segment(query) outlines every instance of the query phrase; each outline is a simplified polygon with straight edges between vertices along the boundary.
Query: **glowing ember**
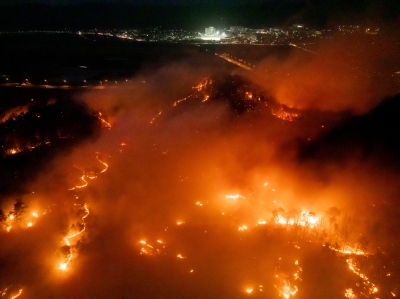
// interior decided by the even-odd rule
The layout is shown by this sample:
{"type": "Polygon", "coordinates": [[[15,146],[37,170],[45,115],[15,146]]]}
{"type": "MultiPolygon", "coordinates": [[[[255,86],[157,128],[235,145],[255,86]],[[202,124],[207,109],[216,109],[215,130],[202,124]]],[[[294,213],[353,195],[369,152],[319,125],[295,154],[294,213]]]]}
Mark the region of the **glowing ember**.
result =
{"type": "Polygon", "coordinates": [[[33,211],[32,216],[37,218],[38,216],[38,215],[35,211],[34,213],[33,211]]]}
{"type": "Polygon", "coordinates": [[[18,297],[22,294],[22,289],[20,289],[18,293],[18,294],[15,295],[10,298],[10,299],[14,299],[18,297]]]}
{"type": "Polygon", "coordinates": [[[350,288],[349,288],[345,290],[345,297],[347,298],[354,299],[356,298],[355,294],[354,294],[352,289],[350,288]]]}
{"type": "Polygon", "coordinates": [[[33,223],[32,222],[28,222],[27,225],[28,227],[32,227],[33,225],[33,223]]]}
{"type": "Polygon", "coordinates": [[[298,292],[298,288],[296,286],[292,287],[291,286],[289,282],[285,281],[284,280],[284,285],[282,289],[279,290],[279,294],[282,296],[287,299],[294,295],[298,292]]]}
{"type": "Polygon", "coordinates": [[[66,270],[67,268],[67,266],[69,261],[69,259],[67,263],[60,263],[60,264],[58,269],[62,270],[66,270]]]}
{"type": "Polygon", "coordinates": [[[180,254],[179,255],[178,253],[177,258],[181,259],[185,259],[187,257],[185,257],[180,254]]]}
{"type": "Polygon", "coordinates": [[[202,101],[202,102],[206,102],[209,98],[209,95],[205,95],[203,100],[202,101]]]}
{"type": "Polygon", "coordinates": [[[157,241],[158,244],[153,245],[155,246],[150,245],[147,241],[141,240],[138,242],[142,245],[140,249],[140,254],[142,255],[146,255],[148,256],[166,254],[162,252],[165,247],[165,242],[158,240],[157,241]],[[162,245],[157,245],[160,244],[162,245]]]}
{"type": "Polygon", "coordinates": [[[98,114],[98,118],[101,122],[104,129],[105,128],[110,129],[111,128],[111,124],[108,122],[103,118],[102,119],[102,114],[100,111],[98,114]]]}
{"type": "Polygon", "coordinates": [[[240,231],[243,231],[248,229],[249,228],[245,225],[243,225],[237,229],[240,231]]]}
{"type": "Polygon", "coordinates": [[[153,124],[156,119],[162,114],[162,111],[161,111],[153,118],[152,119],[150,122],[150,124],[153,124]]]}
{"type": "Polygon", "coordinates": [[[300,116],[297,113],[286,111],[285,110],[283,107],[278,108],[280,109],[275,110],[271,110],[272,115],[273,115],[278,118],[287,121],[292,121],[300,116]]]}
{"type": "Polygon", "coordinates": [[[253,289],[252,288],[248,288],[247,290],[246,288],[246,292],[249,294],[253,292],[253,289]]]}

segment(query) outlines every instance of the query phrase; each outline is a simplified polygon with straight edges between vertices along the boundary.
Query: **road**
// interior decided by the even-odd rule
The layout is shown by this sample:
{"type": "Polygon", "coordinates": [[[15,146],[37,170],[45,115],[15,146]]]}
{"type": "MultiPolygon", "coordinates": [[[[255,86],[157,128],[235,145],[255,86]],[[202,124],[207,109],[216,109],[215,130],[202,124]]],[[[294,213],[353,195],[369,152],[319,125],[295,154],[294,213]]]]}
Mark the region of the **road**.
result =
{"type": "Polygon", "coordinates": [[[223,54],[218,54],[216,53],[214,54],[225,60],[242,68],[249,71],[252,71],[253,69],[247,65],[227,56],[223,54]]]}

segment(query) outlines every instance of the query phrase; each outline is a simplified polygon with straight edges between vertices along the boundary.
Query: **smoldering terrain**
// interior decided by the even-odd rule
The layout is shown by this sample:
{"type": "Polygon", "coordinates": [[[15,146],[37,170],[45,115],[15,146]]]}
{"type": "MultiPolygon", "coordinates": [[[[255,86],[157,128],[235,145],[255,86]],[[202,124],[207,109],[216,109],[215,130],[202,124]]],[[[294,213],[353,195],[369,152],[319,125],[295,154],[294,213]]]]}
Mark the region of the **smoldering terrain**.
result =
{"type": "MultiPolygon", "coordinates": [[[[21,293],[20,298],[319,298],[388,298],[397,296],[399,291],[399,262],[397,254],[399,247],[399,161],[397,153],[398,102],[396,77],[381,91],[365,93],[358,77],[336,82],[334,87],[327,82],[331,73],[349,68],[349,59],[321,66],[320,61],[330,60],[333,52],[325,52],[323,46],[321,51],[299,62],[304,53],[295,51],[283,61],[266,60],[259,63],[274,69],[273,76],[266,72],[226,71],[208,64],[210,58],[205,57],[201,64],[195,57],[173,62],[150,72],[144,70],[131,79],[130,87],[87,92],[75,96],[73,100],[83,104],[103,124],[99,137],[81,141],[42,164],[32,180],[24,180],[23,192],[13,192],[2,198],[2,209],[7,215],[0,237],[0,287],[6,299],[21,293]],[[9,220],[20,211],[14,202],[20,196],[26,206],[19,220],[9,220]],[[289,69],[294,72],[293,80],[280,77],[289,69]]],[[[339,51],[353,44],[345,44],[339,51]]]]}

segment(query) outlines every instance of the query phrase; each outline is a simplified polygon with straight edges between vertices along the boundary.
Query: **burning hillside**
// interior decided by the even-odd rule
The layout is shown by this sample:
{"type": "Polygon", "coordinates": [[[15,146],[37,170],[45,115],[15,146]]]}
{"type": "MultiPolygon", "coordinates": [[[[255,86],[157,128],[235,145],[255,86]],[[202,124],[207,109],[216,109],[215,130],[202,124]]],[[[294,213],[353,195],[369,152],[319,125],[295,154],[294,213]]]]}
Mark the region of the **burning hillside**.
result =
{"type": "MultiPolygon", "coordinates": [[[[303,158],[304,152],[322,142],[333,128],[352,118],[348,113],[292,109],[276,101],[268,91],[239,75],[208,76],[197,81],[184,98],[174,98],[175,93],[161,93],[158,83],[162,82],[165,89],[171,88],[164,80],[167,76],[157,74],[147,82],[139,78],[133,93],[122,87],[99,96],[85,93],[83,99],[91,109],[103,111],[86,114],[94,122],[85,122],[84,131],[73,121],[72,132],[93,132],[91,128],[107,127],[97,139],[71,146],[70,152],[55,156],[36,178],[23,186],[19,201],[9,197],[3,199],[1,243],[0,289],[4,298],[158,298],[394,298],[399,294],[399,262],[395,252],[399,248],[396,223],[399,173],[376,162],[373,156],[349,162],[340,158],[330,164],[316,155],[310,160],[303,158]]],[[[19,140],[18,147],[32,153],[24,142],[19,140]]],[[[52,128],[59,135],[64,131],[52,128]]]]}

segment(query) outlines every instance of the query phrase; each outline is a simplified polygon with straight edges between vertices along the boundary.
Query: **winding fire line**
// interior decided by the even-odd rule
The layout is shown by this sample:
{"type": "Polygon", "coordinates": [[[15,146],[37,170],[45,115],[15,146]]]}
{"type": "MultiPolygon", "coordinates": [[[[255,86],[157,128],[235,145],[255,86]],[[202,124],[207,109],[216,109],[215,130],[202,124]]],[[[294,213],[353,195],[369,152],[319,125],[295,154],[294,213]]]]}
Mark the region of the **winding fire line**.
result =
{"type": "MultiPolygon", "coordinates": [[[[86,213],[82,218],[83,228],[81,231],[73,233],[73,234],[64,238],[65,245],[71,247],[69,240],[70,239],[80,234],[85,231],[86,227],[85,223],[85,219],[89,214],[89,210],[86,204],[84,206],[86,213]]],[[[60,263],[59,268],[61,270],[66,270],[67,267],[69,262],[70,262],[73,257],[72,251],[71,250],[68,256],[67,262],[63,263],[60,263]]]]}
{"type": "Polygon", "coordinates": [[[156,119],[161,115],[163,111],[161,110],[155,117],[154,116],[150,122],[150,124],[153,124],[156,119]]]}
{"type": "MultiPolygon", "coordinates": [[[[202,90],[213,83],[211,79],[207,78],[202,79],[197,85],[192,87],[194,89],[198,92],[202,90]]],[[[175,107],[177,107],[180,103],[185,101],[195,96],[197,94],[195,93],[189,95],[184,98],[175,101],[172,106],[175,107]]],[[[163,110],[160,110],[157,115],[151,119],[150,124],[153,124],[155,120],[159,117],[160,117],[163,112],[163,110]]],[[[202,100],[201,102],[205,102],[209,99],[209,95],[205,95],[202,100]]]]}
{"type": "Polygon", "coordinates": [[[350,258],[345,261],[348,263],[350,270],[362,279],[365,285],[368,289],[370,295],[378,292],[378,289],[375,284],[370,281],[369,280],[369,279],[365,274],[361,273],[361,270],[357,268],[355,262],[350,258]]]}
{"type": "Polygon", "coordinates": [[[87,175],[82,175],[81,179],[84,183],[83,185],[72,187],[74,188],[67,189],[70,191],[77,189],[80,189],[86,187],[88,184],[89,183],[85,180],[86,176],[87,175]]]}
{"type": "Polygon", "coordinates": [[[22,294],[23,289],[20,289],[18,293],[18,294],[15,295],[10,298],[10,299],[14,299],[18,297],[22,294]]]}
{"type": "MultiPolygon", "coordinates": [[[[101,171],[100,172],[100,173],[104,173],[106,170],[107,172],[108,166],[109,168],[108,164],[99,159],[99,155],[97,155],[96,158],[99,162],[105,166],[105,168],[101,171]]],[[[100,153],[95,153],[98,154],[100,153]]]]}
{"type": "MultiPolygon", "coordinates": [[[[71,248],[71,244],[69,240],[70,239],[75,237],[79,235],[83,232],[85,231],[86,227],[85,219],[89,214],[90,213],[87,204],[85,204],[84,207],[86,213],[85,214],[81,219],[83,225],[83,229],[68,236],[64,237],[64,242],[65,246],[68,246],[70,251],[69,250],[68,256],[66,261],[59,264],[58,269],[62,270],[66,270],[69,263],[72,259],[73,258],[73,254],[71,248]]],[[[84,181],[83,185],[72,187],[74,188],[68,189],[71,191],[76,189],[80,189],[86,187],[89,183],[85,180],[87,176],[88,178],[92,179],[97,177],[96,176],[90,177],[88,177],[85,173],[81,178],[82,181],[84,181]]],[[[99,158],[100,154],[100,153],[96,152],[97,155],[96,158],[105,168],[100,171],[99,173],[104,173],[109,168],[108,164],[103,161],[99,158]]]]}
{"type": "MultiPolygon", "coordinates": [[[[85,174],[81,176],[81,180],[85,183],[83,185],[79,185],[71,188],[67,190],[71,191],[76,189],[80,189],[85,187],[88,186],[88,181],[86,180],[87,178],[92,179],[97,178],[95,177],[91,177],[86,174],[85,174]]],[[[98,151],[97,153],[96,151],[96,155],[97,154],[96,158],[101,164],[105,166],[105,168],[98,173],[104,173],[108,168],[109,167],[108,164],[101,160],[100,160],[98,151]]]]}
{"type": "Polygon", "coordinates": [[[110,129],[111,128],[111,124],[108,122],[103,118],[102,119],[102,114],[100,111],[98,114],[98,118],[101,122],[104,128],[110,129]]]}

